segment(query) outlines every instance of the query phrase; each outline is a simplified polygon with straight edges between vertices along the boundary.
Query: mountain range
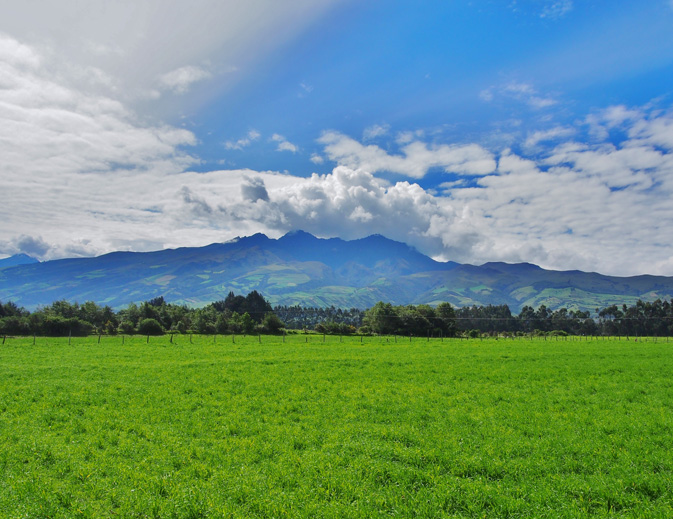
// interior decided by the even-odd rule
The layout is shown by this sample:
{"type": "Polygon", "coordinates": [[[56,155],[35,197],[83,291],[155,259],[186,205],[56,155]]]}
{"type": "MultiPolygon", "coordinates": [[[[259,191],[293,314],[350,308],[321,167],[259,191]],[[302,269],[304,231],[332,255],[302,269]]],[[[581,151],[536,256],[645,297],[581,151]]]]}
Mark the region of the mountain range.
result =
{"type": "Polygon", "coordinates": [[[397,305],[449,302],[456,306],[506,304],[517,314],[523,306],[590,310],[616,304],[632,305],[638,300],[672,299],[673,295],[673,277],[650,276],[618,277],[578,271],[552,271],[530,264],[486,263],[480,266],[436,261],[405,244],[376,235],[357,240],[321,239],[302,231],[294,231],[276,240],[260,234],[202,247],[169,249],[152,252],[115,252],[92,258],[75,258],[38,262],[27,256],[0,259],[0,301],[10,301],[30,309],[62,299],[74,302],[93,301],[116,308],[162,296],[168,302],[198,306],[225,298],[230,291],[244,295],[255,289],[274,305],[327,306],[368,308],[380,300],[397,305]]]}

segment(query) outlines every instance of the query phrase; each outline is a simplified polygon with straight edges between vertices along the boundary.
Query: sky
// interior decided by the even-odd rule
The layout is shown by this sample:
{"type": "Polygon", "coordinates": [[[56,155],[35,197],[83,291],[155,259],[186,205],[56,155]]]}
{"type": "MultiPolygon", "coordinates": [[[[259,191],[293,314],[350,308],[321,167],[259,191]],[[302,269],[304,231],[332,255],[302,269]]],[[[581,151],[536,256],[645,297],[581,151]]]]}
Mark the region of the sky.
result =
{"type": "Polygon", "coordinates": [[[0,258],[23,252],[41,260],[98,255],[117,250],[145,251],[222,242],[260,232],[274,238],[299,228],[320,237],[361,238],[375,233],[409,244],[437,260],[476,264],[495,261],[534,263],[548,269],[590,271],[623,276],[649,274],[673,276],[673,0],[626,1],[618,0],[245,0],[119,0],[0,0],[0,258]]]}

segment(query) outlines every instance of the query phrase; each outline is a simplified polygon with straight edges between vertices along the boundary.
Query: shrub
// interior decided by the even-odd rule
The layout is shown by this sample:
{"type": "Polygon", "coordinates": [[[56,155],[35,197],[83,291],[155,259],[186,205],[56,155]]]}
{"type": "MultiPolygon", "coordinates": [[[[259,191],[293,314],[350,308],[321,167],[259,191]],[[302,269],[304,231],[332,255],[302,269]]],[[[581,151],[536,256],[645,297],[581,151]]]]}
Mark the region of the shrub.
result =
{"type": "Polygon", "coordinates": [[[281,332],[284,327],[284,323],[273,313],[267,313],[264,318],[262,323],[262,327],[263,333],[277,334],[281,333],[281,332]]]}
{"type": "Polygon", "coordinates": [[[119,324],[118,329],[118,333],[130,335],[135,333],[135,328],[132,322],[130,321],[123,321],[119,324]]]}
{"type": "Polygon", "coordinates": [[[161,325],[156,319],[151,318],[147,318],[140,321],[137,328],[138,333],[142,335],[164,335],[164,330],[161,325]]]}

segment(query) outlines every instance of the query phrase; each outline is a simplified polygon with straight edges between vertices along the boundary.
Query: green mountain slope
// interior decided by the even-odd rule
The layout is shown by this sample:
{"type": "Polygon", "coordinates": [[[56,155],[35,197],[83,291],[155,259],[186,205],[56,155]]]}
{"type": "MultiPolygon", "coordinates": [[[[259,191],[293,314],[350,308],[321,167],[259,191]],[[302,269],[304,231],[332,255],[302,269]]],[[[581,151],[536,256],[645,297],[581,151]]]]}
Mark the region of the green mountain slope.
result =
{"type": "Polygon", "coordinates": [[[649,276],[623,278],[576,271],[548,271],[529,264],[489,263],[479,266],[437,262],[406,245],[380,236],[372,236],[360,240],[320,239],[303,232],[293,232],[275,241],[260,234],[226,243],[197,248],[172,249],[146,253],[118,252],[94,258],[67,259],[0,268],[0,301],[11,301],[31,309],[59,299],[82,302],[90,300],[116,308],[162,295],[167,301],[197,306],[225,298],[230,290],[241,295],[257,289],[273,304],[310,306],[369,307],[381,300],[398,305],[449,302],[457,306],[497,304],[507,304],[517,314],[525,304],[535,307],[543,304],[552,309],[563,307],[588,310],[615,304],[632,304],[638,300],[673,299],[673,278],[649,276]]]}

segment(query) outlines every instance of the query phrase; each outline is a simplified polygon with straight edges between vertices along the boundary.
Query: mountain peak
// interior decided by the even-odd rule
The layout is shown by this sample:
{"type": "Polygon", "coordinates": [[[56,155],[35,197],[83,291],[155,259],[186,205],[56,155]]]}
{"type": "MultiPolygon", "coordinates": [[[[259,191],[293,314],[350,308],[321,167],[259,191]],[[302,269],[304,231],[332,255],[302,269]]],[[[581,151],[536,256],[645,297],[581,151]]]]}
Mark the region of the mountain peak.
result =
{"type": "Polygon", "coordinates": [[[3,259],[0,259],[0,268],[5,268],[13,266],[34,264],[40,262],[38,260],[24,253],[19,253],[3,259]]]}
{"type": "Polygon", "coordinates": [[[238,237],[231,242],[246,246],[255,245],[261,245],[265,244],[271,240],[265,234],[261,233],[256,233],[252,235],[247,237],[238,237]]]}
{"type": "Polygon", "coordinates": [[[311,242],[315,241],[319,239],[310,233],[302,230],[292,230],[277,240],[280,242],[311,242]]]}

